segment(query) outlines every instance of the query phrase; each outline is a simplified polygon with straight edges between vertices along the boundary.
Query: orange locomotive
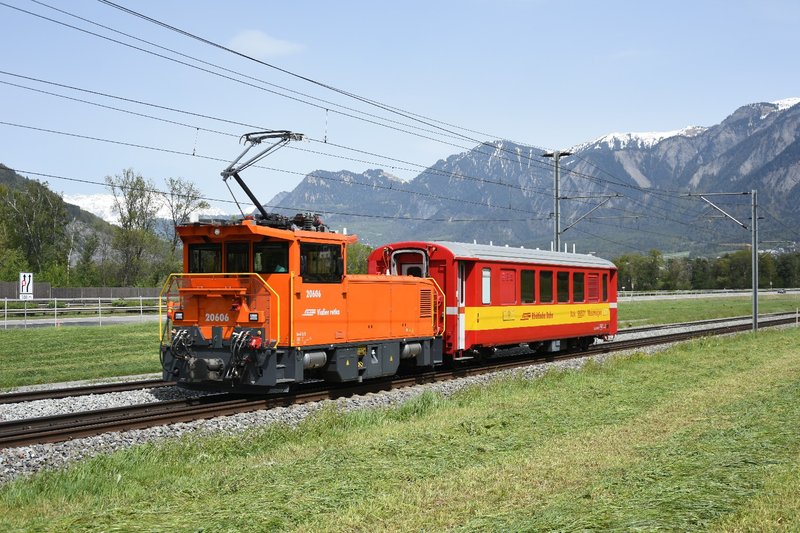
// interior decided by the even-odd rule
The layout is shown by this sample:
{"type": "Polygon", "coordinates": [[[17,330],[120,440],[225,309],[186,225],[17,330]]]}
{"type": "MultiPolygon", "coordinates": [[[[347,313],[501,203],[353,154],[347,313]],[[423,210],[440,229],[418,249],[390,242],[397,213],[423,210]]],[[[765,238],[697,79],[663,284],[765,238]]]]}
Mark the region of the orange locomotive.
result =
{"type": "Polygon", "coordinates": [[[164,378],[189,386],[242,390],[285,390],[287,386],[313,377],[333,381],[349,381],[395,374],[402,359],[413,359],[415,365],[428,366],[441,362],[443,322],[443,294],[434,280],[410,276],[347,275],[345,271],[347,244],[355,241],[355,237],[326,232],[317,217],[299,215],[293,219],[272,215],[268,218],[252,218],[230,223],[198,223],[177,227],[184,246],[184,273],[172,275],[165,286],[169,323],[162,336],[161,353],[164,378]]]}
{"type": "Polygon", "coordinates": [[[167,303],[167,321],[161,335],[161,359],[164,378],[189,387],[265,392],[287,390],[290,385],[312,378],[343,382],[396,374],[401,360],[424,367],[442,362],[443,294],[434,280],[410,276],[393,277],[346,274],[347,243],[355,242],[355,237],[329,232],[317,215],[298,215],[292,218],[267,213],[238,174],[290,140],[302,140],[302,135],[286,131],[267,131],[245,135],[246,149],[222,172],[223,180],[234,178],[256,207],[258,213],[233,222],[197,223],[176,227],[184,246],[184,273],[170,275],[162,291],[167,303]],[[275,142],[240,164],[249,150],[267,140],[275,142]]]}

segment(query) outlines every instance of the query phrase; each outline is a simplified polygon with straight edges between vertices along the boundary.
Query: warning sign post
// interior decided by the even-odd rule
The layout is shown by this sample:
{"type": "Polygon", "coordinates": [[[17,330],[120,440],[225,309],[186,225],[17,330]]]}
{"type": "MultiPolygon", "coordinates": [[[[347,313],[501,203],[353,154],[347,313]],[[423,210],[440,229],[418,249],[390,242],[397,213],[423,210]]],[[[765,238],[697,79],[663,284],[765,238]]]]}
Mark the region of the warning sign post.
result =
{"type": "Polygon", "coordinates": [[[33,273],[26,273],[20,272],[19,291],[19,300],[33,300],[33,273]]]}

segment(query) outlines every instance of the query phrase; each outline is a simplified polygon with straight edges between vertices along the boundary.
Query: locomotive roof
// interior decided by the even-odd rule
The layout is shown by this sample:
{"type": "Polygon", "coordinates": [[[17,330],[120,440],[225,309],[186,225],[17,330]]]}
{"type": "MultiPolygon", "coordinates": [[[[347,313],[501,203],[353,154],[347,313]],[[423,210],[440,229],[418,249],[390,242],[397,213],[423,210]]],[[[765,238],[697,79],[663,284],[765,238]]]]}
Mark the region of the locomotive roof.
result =
{"type": "Polygon", "coordinates": [[[501,246],[442,241],[436,241],[432,243],[450,250],[456,258],[475,259],[498,261],[521,262],[530,262],[560,266],[575,266],[607,269],[616,267],[612,262],[592,255],[549,251],[501,246]]]}

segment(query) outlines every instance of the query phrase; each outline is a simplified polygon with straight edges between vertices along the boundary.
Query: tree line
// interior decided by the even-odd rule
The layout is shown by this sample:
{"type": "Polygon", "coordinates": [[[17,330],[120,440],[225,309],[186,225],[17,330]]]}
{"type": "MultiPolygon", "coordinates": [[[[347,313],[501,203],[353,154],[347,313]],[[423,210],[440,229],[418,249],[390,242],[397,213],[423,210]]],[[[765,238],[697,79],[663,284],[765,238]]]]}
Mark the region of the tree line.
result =
{"type": "MultiPolygon", "coordinates": [[[[618,287],[622,290],[646,291],[653,290],[700,290],[723,289],[747,289],[752,287],[752,266],[751,252],[746,249],[711,258],[700,257],[694,258],[665,258],[659,250],[652,250],[646,254],[623,254],[612,261],[618,266],[618,287]]],[[[759,289],[796,287],[800,286],[800,252],[776,254],[766,252],[759,254],[759,289]]]]}
{"type": "Polygon", "coordinates": [[[188,221],[192,214],[209,206],[193,183],[185,178],[165,178],[163,191],[157,189],[154,182],[131,169],[124,169],[120,175],[106,176],[105,181],[113,196],[113,209],[118,218],[118,225],[90,224],[71,212],[61,197],[50,189],[45,181],[27,180],[14,187],[0,185],[0,281],[17,281],[20,272],[34,272],[36,280],[49,282],[55,286],[159,286],[170,273],[182,270],[182,254],[175,226],[188,221]],[[156,215],[163,206],[171,217],[164,222],[156,215]]]}

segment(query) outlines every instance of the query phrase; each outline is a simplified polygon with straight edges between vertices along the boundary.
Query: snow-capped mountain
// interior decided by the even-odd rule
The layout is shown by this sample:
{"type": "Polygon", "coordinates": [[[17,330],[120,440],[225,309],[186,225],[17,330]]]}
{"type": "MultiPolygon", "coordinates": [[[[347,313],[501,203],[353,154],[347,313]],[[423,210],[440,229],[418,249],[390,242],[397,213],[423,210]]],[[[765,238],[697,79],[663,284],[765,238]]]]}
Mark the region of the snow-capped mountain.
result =
{"type": "MultiPolygon", "coordinates": [[[[586,250],[608,247],[607,256],[627,246],[680,250],[691,248],[708,254],[707,242],[741,242],[740,228],[712,227],[719,235],[708,234],[704,244],[698,235],[698,212],[703,208],[682,200],[676,192],[738,192],[759,189],[759,203],[785,225],[774,229],[770,237],[797,240],[796,233],[781,235],[780,229],[800,227],[800,124],[800,97],[742,106],[719,124],[664,132],[610,134],[572,148],[574,156],[562,159],[561,194],[585,199],[561,201],[562,229],[600,202],[590,198],[612,196],[597,213],[569,231],[563,238],[577,241],[586,250]]],[[[390,182],[377,170],[360,173],[316,171],[308,175],[294,190],[269,202],[302,210],[333,213],[327,221],[334,227],[346,226],[371,244],[407,239],[432,239],[491,242],[547,248],[552,237],[552,163],[543,163],[540,149],[504,141],[485,142],[472,150],[440,160],[410,182],[390,182]]]]}
{"type": "Polygon", "coordinates": [[[116,224],[119,220],[113,211],[113,196],[110,194],[65,194],[63,196],[63,200],[68,203],[76,205],[85,210],[97,216],[110,223],[116,224]]]}
{"type": "MultiPolygon", "coordinates": [[[[614,150],[621,150],[629,148],[645,149],[651,148],[665,139],[681,136],[686,137],[695,137],[705,132],[708,128],[700,126],[688,126],[682,129],[660,132],[615,132],[600,137],[594,140],[577,145],[571,148],[572,152],[584,150],[588,148],[595,149],[601,149],[604,145],[608,148],[614,150]]],[[[758,108],[761,114],[758,120],[765,120],[771,113],[784,111],[800,103],[800,98],[792,97],[768,103],[758,103],[750,104],[750,107],[758,108]]]]}
{"type": "Polygon", "coordinates": [[[610,133],[592,141],[575,146],[570,151],[575,152],[589,148],[600,149],[604,145],[608,148],[614,150],[620,150],[628,148],[637,148],[642,149],[651,148],[660,142],[666,139],[679,136],[690,137],[694,137],[703,133],[707,128],[699,126],[688,126],[678,130],[662,132],[646,132],[610,133]]]}
{"type": "MultiPolygon", "coordinates": [[[[97,194],[63,194],[64,201],[78,206],[87,211],[92,213],[106,221],[113,224],[118,224],[118,217],[114,210],[114,198],[112,194],[104,193],[97,194]]],[[[230,214],[221,209],[212,207],[210,208],[193,214],[192,219],[195,222],[199,217],[220,216],[227,216],[230,214]]],[[[157,217],[169,220],[171,217],[168,209],[166,205],[162,205],[157,212],[157,217]]]]}

